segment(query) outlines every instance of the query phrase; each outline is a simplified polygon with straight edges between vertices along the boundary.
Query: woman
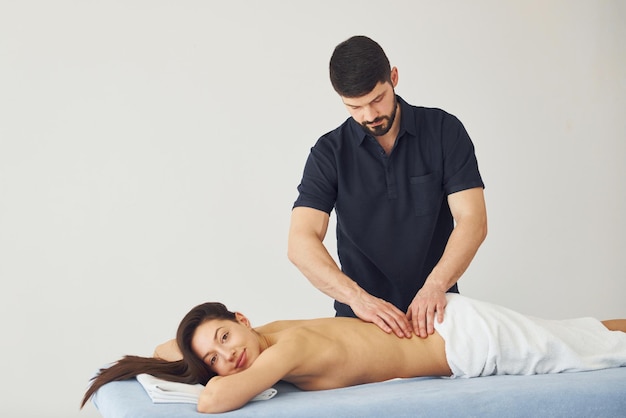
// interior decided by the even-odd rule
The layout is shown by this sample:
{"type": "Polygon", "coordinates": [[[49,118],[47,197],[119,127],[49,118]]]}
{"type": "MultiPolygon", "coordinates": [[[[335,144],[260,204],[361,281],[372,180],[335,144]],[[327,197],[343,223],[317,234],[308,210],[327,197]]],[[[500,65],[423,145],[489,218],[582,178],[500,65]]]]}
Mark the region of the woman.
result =
{"type": "Polygon", "coordinates": [[[532,374],[590,370],[626,366],[626,320],[597,321],[591,318],[557,321],[530,318],[504,308],[455,294],[449,294],[444,321],[436,326],[436,332],[427,338],[401,338],[383,332],[376,325],[353,318],[327,318],[308,320],[277,321],[254,329],[243,314],[229,311],[220,303],[206,303],[193,308],[180,323],[176,340],[163,344],[156,349],[154,358],[127,356],[109,368],[101,370],[84,396],[81,407],[103,385],[111,381],[131,378],[141,373],[179,382],[206,384],[198,402],[198,411],[208,413],[224,412],[240,408],[251,399],[280,380],[285,380],[304,390],[330,389],[403,377],[432,376],[474,377],[495,374],[532,374]]]}

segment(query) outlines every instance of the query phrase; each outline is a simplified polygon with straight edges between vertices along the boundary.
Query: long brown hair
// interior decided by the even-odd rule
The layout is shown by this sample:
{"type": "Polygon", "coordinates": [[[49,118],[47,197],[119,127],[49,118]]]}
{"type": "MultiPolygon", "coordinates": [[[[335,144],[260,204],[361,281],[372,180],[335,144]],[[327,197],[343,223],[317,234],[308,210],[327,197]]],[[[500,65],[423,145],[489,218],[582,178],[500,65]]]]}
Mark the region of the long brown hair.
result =
{"type": "Polygon", "coordinates": [[[215,374],[203,361],[194,354],[191,348],[191,341],[197,327],[206,321],[214,319],[223,319],[236,321],[236,315],[227,309],[225,305],[217,302],[209,302],[197,306],[188,312],[179,324],[176,336],[177,345],[182,353],[183,359],[178,361],[169,361],[157,358],[127,355],[110,366],[100,369],[96,376],[91,379],[91,384],[85,394],[80,405],[81,409],[97,390],[109,382],[130,379],[140,374],[146,373],[162,379],[184,383],[193,384],[199,383],[205,385],[215,374]]]}

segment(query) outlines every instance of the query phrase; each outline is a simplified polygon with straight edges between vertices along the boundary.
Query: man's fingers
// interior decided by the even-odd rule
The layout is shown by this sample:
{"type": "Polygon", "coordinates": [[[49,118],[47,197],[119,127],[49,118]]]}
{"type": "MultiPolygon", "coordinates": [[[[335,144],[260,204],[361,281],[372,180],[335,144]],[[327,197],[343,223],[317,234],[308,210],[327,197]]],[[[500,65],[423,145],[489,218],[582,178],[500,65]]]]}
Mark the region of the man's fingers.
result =
{"type": "Polygon", "coordinates": [[[423,338],[433,334],[435,331],[435,321],[441,323],[444,319],[444,312],[446,305],[446,297],[444,292],[424,292],[423,288],[416,296],[407,311],[406,316],[410,323],[415,334],[423,338]]]}
{"type": "Polygon", "coordinates": [[[408,310],[411,317],[411,323],[414,333],[419,336],[423,338],[427,336],[426,329],[426,310],[422,310],[419,305],[415,308],[408,310]]]}
{"type": "Polygon", "coordinates": [[[417,335],[419,335],[419,322],[418,324],[419,313],[415,310],[410,309],[407,315],[410,320],[413,332],[417,335]]]}
{"type": "Polygon", "coordinates": [[[429,307],[427,311],[426,320],[427,335],[430,335],[434,333],[434,325],[435,313],[435,309],[431,307],[429,307]]]}
{"type": "Polygon", "coordinates": [[[410,339],[411,333],[410,327],[408,321],[405,316],[398,312],[392,312],[384,311],[379,313],[379,318],[393,331],[395,335],[401,338],[404,337],[409,337],[410,339]]]}
{"type": "Polygon", "coordinates": [[[419,333],[418,335],[422,338],[423,338],[427,337],[426,320],[426,311],[420,311],[418,317],[418,329],[419,333]]]}
{"type": "Polygon", "coordinates": [[[430,308],[426,308],[425,310],[421,310],[418,306],[418,308],[411,310],[406,314],[409,319],[414,333],[422,338],[426,337],[434,332],[434,319],[435,313],[434,309],[430,308]]]}
{"type": "Polygon", "coordinates": [[[392,321],[388,316],[386,320],[380,314],[374,317],[372,322],[376,325],[382,330],[388,334],[393,332],[395,335],[401,338],[405,336],[405,333],[395,321],[392,321]]]}
{"type": "Polygon", "coordinates": [[[382,330],[388,334],[392,332],[393,330],[383,319],[378,316],[372,321],[375,325],[376,325],[382,330]]]}
{"type": "Polygon", "coordinates": [[[443,305],[439,307],[436,312],[437,314],[437,321],[438,323],[442,323],[444,318],[444,314],[445,306],[443,305]]]}
{"type": "Polygon", "coordinates": [[[371,297],[371,295],[366,294],[367,297],[363,297],[360,301],[352,306],[352,308],[356,316],[367,322],[370,322],[376,325],[382,330],[387,333],[393,333],[400,338],[405,337],[410,338],[412,335],[411,325],[405,314],[392,304],[379,298],[371,297]]]}

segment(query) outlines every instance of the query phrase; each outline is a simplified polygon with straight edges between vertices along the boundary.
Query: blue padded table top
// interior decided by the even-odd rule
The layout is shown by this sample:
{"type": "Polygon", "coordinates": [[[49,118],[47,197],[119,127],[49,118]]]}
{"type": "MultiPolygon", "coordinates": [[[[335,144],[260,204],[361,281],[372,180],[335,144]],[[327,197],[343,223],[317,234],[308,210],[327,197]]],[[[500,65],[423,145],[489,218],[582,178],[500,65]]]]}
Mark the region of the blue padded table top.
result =
{"type": "MultiPolygon", "coordinates": [[[[328,417],[414,417],[418,416],[435,417],[536,417],[540,416],[561,417],[626,417],[626,367],[587,372],[524,376],[493,376],[469,379],[423,378],[400,379],[339,389],[319,391],[302,391],[287,383],[281,382],[274,386],[279,393],[271,400],[251,402],[239,410],[215,415],[227,417],[265,417],[269,418],[328,417]]],[[[94,395],[93,402],[104,418],[196,418],[209,416],[197,412],[195,404],[154,404],[137,381],[134,379],[106,384],[94,395]]]]}

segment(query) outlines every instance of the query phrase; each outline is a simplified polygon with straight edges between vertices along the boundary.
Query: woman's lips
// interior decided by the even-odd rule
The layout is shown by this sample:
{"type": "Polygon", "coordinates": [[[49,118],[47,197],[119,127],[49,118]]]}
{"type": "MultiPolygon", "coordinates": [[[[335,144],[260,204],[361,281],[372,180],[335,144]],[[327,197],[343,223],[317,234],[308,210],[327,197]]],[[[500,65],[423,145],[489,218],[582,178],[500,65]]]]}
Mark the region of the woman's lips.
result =
{"type": "Polygon", "coordinates": [[[240,368],[244,366],[247,358],[246,354],[246,350],[244,349],[241,354],[236,364],[236,368],[240,368]]]}

